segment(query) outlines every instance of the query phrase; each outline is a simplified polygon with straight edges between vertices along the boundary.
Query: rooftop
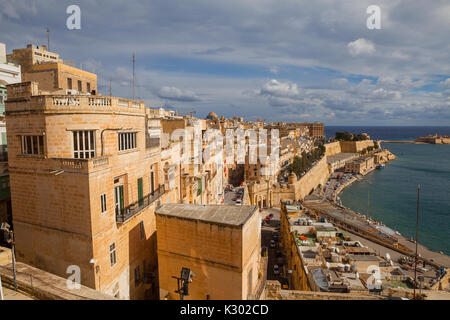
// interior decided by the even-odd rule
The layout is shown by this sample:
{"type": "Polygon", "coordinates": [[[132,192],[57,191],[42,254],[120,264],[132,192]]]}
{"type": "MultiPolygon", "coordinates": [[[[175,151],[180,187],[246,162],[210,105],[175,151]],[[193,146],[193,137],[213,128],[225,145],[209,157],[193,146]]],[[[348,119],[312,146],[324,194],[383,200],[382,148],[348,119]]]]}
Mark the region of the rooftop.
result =
{"type": "Polygon", "coordinates": [[[348,255],[350,259],[350,260],[357,261],[379,261],[379,258],[377,256],[371,255],[358,255],[350,254],[348,255]]]}
{"type": "Polygon", "coordinates": [[[243,206],[229,205],[206,205],[184,204],[165,204],[156,210],[156,215],[164,215],[184,219],[201,221],[209,223],[236,226],[243,226],[250,217],[258,210],[258,206],[249,206],[241,205],[243,206]]]}

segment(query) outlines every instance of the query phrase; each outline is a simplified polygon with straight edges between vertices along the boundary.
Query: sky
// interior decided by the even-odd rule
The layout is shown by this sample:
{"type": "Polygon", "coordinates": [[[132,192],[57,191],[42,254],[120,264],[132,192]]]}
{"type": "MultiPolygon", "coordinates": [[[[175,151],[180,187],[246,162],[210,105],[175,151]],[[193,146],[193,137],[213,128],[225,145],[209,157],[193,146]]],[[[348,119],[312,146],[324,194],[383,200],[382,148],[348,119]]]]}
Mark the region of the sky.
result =
{"type": "Polygon", "coordinates": [[[39,45],[47,44],[46,28],[50,28],[50,50],[59,53],[62,59],[75,62],[76,66],[99,75],[99,92],[107,96],[110,84],[113,96],[132,97],[132,53],[136,55],[135,73],[136,79],[135,95],[153,108],[163,107],[185,113],[194,110],[198,118],[204,118],[211,110],[226,117],[241,116],[248,120],[286,121],[290,122],[319,121],[329,125],[450,125],[450,1],[446,0],[369,0],[317,0],[313,1],[287,0],[166,0],[128,1],[0,0],[0,41],[6,44],[8,53],[32,43],[39,45]],[[79,5],[81,14],[81,29],[69,30],[65,24],[70,15],[65,12],[69,5],[79,5]],[[371,5],[380,6],[380,29],[369,29],[367,8],[371,5]]]}

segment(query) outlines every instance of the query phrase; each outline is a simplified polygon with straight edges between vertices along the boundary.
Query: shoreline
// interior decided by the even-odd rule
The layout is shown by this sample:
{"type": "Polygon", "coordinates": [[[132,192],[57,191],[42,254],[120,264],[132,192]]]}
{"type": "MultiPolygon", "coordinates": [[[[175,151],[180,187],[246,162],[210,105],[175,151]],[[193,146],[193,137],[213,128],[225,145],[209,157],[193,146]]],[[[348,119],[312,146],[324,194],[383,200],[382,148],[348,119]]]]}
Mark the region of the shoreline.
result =
{"type": "MultiPolygon", "coordinates": [[[[388,226],[381,221],[378,221],[372,218],[367,218],[366,215],[360,213],[351,208],[344,206],[341,199],[339,204],[337,201],[338,195],[342,193],[347,187],[351,186],[354,182],[362,179],[369,173],[374,171],[377,168],[375,167],[370,170],[360,175],[354,177],[345,183],[337,189],[334,194],[334,201],[329,200],[332,204],[340,207],[346,210],[348,210],[359,216],[364,217],[367,221],[372,223],[378,226],[382,226],[387,228],[394,232],[395,236],[403,240],[407,244],[411,244],[415,246],[415,242],[416,241],[412,242],[413,238],[409,239],[403,235],[397,230],[392,227],[388,226]]],[[[418,245],[429,251],[441,256],[445,256],[450,257],[450,256],[441,250],[429,248],[423,245],[419,241],[418,245]]],[[[445,265],[446,268],[450,267],[450,265],[445,265]]]]}

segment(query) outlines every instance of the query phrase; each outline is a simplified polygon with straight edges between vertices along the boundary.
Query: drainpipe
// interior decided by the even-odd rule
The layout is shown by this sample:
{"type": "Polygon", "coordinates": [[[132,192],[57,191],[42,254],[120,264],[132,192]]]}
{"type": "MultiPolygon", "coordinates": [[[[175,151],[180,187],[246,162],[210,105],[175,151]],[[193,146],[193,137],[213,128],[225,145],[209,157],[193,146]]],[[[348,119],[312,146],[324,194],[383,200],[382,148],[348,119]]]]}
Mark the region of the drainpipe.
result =
{"type": "Polygon", "coordinates": [[[131,130],[131,128],[124,129],[122,128],[109,128],[107,129],[103,129],[101,132],[101,156],[105,155],[104,154],[104,150],[103,135],[104,131],[114,131],[127,130],[131,130]]]}

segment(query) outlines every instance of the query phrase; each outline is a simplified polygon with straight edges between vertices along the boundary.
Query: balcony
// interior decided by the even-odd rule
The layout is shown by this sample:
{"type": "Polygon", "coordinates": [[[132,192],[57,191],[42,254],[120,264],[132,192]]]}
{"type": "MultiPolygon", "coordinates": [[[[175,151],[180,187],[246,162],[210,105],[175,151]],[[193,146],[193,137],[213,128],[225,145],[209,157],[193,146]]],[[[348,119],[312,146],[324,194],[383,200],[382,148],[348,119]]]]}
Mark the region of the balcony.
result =
{"type": "Polygon", "coordinates": [[[68,172],[81,173],[87,173],[101,169],[103,169],[109,165],[109,156],[105,156],[101,157],[91,158],[86,159],[74,158],[50,158],[52,170],[63,170],[68,172]]]}
{"type": "Polygon", "coordinates": [[[142,198],[126,207],[122,210],[116,211],[116,223],[123,223],[130,219],[144,209],[149,206],[158,199],[165,193],[165,189],[164,185],[160,185],[158,189],[153,192],[148,194],[142,198]]]}

